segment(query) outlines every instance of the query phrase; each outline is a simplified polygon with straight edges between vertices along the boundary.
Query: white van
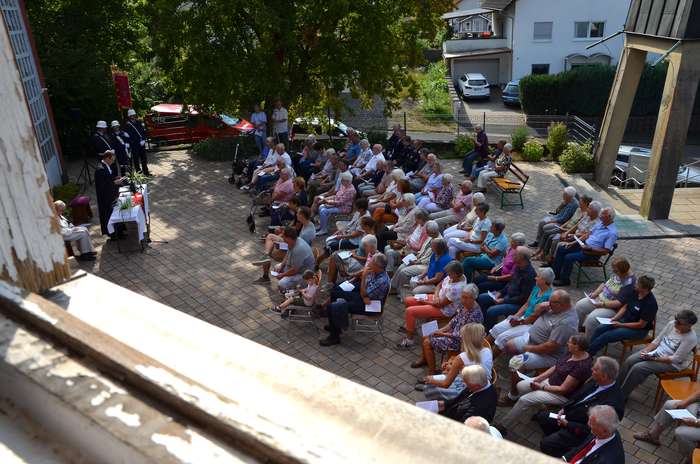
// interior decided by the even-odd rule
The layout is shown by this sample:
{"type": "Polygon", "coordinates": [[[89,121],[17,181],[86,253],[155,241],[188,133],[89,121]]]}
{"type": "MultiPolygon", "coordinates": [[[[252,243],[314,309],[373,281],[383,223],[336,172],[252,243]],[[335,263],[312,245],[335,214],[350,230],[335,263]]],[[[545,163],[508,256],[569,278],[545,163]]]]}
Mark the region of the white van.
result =
{"type": "Polygon", "coordinates": [[[468,73],[463,75],[459,78],[458,89],[464,99],[471,98],[481,98],[490,99],[490,88],[487,80],[481,73],[468,73]]]}

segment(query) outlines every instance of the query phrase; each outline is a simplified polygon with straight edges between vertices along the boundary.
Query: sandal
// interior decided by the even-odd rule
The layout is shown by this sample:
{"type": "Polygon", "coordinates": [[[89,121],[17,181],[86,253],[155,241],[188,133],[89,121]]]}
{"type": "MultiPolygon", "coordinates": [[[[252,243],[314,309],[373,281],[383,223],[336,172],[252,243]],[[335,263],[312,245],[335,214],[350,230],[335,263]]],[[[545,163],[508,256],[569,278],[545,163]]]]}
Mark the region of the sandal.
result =
{"type": "Polygon", "coordinates": [[[411,363],[410,367],[413,368],[420,368],[426,365],[427,364],[425,360],[421,359],[422,360],[411,363]]]}
{"type": "Polygon", "coordinates": [[[270,311],[276,314],[281,314],[282,312],[282,310],[278,304],[277,306],[276,306],[269,308],[270,311]]]}

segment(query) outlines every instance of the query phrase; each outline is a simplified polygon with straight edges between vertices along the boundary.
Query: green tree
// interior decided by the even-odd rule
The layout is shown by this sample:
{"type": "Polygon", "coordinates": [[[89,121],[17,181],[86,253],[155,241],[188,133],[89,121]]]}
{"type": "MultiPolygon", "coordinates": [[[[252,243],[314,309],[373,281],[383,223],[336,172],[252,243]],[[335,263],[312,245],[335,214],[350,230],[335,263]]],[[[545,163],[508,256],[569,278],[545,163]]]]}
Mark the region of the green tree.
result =
{"type": "Polygon", "coordinates": [[[339,97],[345,88],[369,107],[373,96],[379,96],[387,105],[387,111],[397,107],[401,89],[410,85],[413,79],[406,70],[424,61],[419,40],[431,40],[442,23],[438,16],[452,8],[452,0],[294,0],[267,0],[263,2],[236,0],[153,0],[148,6],[154,50],[178,90],[187,101],[213,109],[246,110],[256,101],[268,101],[279,95],[296,113],[315,112],[323,114],[325,107],[337,111],[344,105],[339,97]]]}
{"type": "Polygon", "coordinates": [[[132,63],[140,62],[148,48],[147,30],[140,11],[140,2],[136,0],[117,1],[113,0],[26,0],[26,6],[60,137],[65,151],[70,155],[73,147],[65,147],[69,131],[77,129],[73,123],[73,109],[80,109],[83,126],[93,126],[97,119],[115,119],[119,117],[116,106],[115,93],[111,77],[111,64],[129,72],[132,63]]]}

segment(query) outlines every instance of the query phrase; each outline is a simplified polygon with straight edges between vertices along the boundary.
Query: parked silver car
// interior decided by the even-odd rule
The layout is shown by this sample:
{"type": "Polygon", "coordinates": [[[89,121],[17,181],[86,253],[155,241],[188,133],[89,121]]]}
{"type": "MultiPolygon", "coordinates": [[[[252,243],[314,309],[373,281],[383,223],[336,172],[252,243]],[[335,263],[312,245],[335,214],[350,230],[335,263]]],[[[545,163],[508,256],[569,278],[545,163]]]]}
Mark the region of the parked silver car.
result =
{"type": "MultiPolygon", "coordinates": [[[[647,148],[625,145],[620,145],[611,180],[612,184],[617,185],[623,188],[642,188],[648,179],[648,166],[651,155],[651,150],[647,148]]],[[[696,186],[700,185],[700,168],[696,165],[692,165],[680,164],[677,178],[676,186],[696,186]]]]}

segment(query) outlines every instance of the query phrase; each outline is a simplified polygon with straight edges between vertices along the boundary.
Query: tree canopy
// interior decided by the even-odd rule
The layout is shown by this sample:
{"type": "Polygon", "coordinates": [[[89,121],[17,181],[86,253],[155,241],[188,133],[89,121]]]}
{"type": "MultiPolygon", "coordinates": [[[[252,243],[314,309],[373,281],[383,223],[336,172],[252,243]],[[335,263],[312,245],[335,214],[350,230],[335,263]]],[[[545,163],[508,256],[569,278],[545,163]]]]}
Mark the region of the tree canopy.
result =
{"type": "Polygon", "coordinates": [[[255,102],[270,100],[278,96],[298,111],[318,111],[324,108],[339,110],[342,104],[339,94],[346,89],[369,106],[373,96],[381,97],[390,109],[396,107],[401,89],[409,85],[412,78],[406,70],[423,62],[421,41],[432,39],[441,24],[440,15],[453,7],[452,0],[294,0],[267,0],[263,2],[236,0],[152,0],[147,7],[154,53],[180,93],[190,102],[216,109],[247,109],[255,102]]]}

